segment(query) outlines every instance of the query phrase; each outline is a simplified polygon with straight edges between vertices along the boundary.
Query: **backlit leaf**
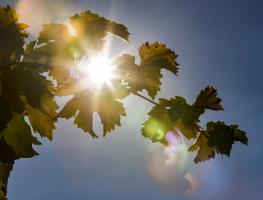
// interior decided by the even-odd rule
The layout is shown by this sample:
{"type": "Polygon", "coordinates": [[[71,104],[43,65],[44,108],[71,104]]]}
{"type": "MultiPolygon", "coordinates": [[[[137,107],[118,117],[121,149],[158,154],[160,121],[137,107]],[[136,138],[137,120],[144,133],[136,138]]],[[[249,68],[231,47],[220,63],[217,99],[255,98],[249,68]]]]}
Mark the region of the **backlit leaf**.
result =
{"type": "Polygon", "coordinates": [[[162,78],[161,69],[165,69],[177,75],[178,69],[178,64],[176,61],[177,55],[170,49],[166,47],[166,45],[156,42],[149,44],[147,41],[146,43],[142,45],[139,49],[139,53],[141,61],[140,66],[141,66],[141,70],[140,70],[143,75],[143,79],[141,80],[145,85],[144,84],[144,89],[146,89],[151,98],[154,98],[158,92],[159,92],[161,83],[160,80],[162,78]]]}
{"type": "Polygon", "coordinates": [[[201,132],[196,141],[192,146],[190,146],[188,150],[191,151],[196,151],[197,149],[197,155],[194,160],[195,164],[196,163],[208,160],[215,157],[215,150],[214,148],[209,146],[207,143],[208,142],[204,132],[201,132]]]}
{"type": "Polygon", "coordinates": [[[141,45],[139,49],[139,53],[141,60],[139,65],[135,63],[135,57],[128,55],[123,55],[115,59],[115,62],[119,70],[120,78],[127,82],[131,92],[135,93],[139,91],[146,90],[151,98],[153,99],[160,90],[161,81],[160,80],[163,76],[161,72],[162,69],[166,69],[176,75],[178,71],[178,64],[176,61],[177,55],[170,49],[163,44],[157,42],[150,44],[147,42],[141,45]]]}
{"type": "Polygon", "coordinates": [[[34,136],[32,136],[29,125],[25,122],[24,117],[22,114],[14,114],[12,119],[8,124],[6,129],[2,133],[7,145],[13,148],[14,151],[17,157],[24,158],[32,157],[33,156],[38,155],[37,152],[33,151],[32,144],[39,144],[34,136]]]}
{"type": "Polygon", "coordinates": [[[159,105],[155,106],[148,114],[149,118],[144,124],[142,129],[142,133],[145,137],[149,137],[153,142],[157,142],[166,143],[165,136],[168,131],[173,131],[179,129],[186,138],[195,138],[198,133],[200,128],[198,124],[199,121],[200,111],[193,106],[189,105],[184,98],[177,96],[169,100],[163,99],[159,99],[159,105]]]}
{"type": "Polygon", "coordinates": [[[27,104],[25,107],[26,112],[30,121],[30,123],[34,131],[39,133],[41,136],[48,137],[51,141],[54,128],[55,130],[54,120],[51,118],[46,114],[40,111],[39,109],[35,108],[35,109],[30,106],[27,104]]]}
{"type": "Polygon", "coordinates": [[[93,114],[97,112],[100,116],[103,127],[103,132],[104,136],[109,132],[114,129],[116,125],[120,125],[121,116],[126,116],[125,111],[123,106],[121,102],[116,99],[106,88],[105,90],[98,94],[99,95],[93,94],[89,89],[75,96],[67,103],[59,114],[59,118],[60,117],[68,119],[68,118],[75,117],[74,123],[80,128],[86,132],[90,133],[92,137],[97,137],[93,129],[93,114]]]}
{"type": "Polygon", "coordinates": [[[159,142],[165,144],[167,144],[167,142],[165,138],[166,133],[169,131],[175,130],[174,129],[173,124],[169,117],[168,113],[164,111],[162,106],[156,106],[147,114],[150,116],[148,120],[143,124],[143,128],[141,129],[142,133],[143,136],[148,138],[151,139],[152,142],[159,142]]]}
{"type": "Polygon", "coordinates": [[[229,125],[231,126],[226,125],[222,122],[218,121],[219,122],[208,122],[206,126],[206,130],[202,131],[198,137],[198,138],[195,143],[189,149],[189,151],[196,151],[197,149],[197,155],[194,160],[196,163],[199,162],[209,160],[210,158],[214,158],[216,153],[225,155],[230,156],[231,151],[233,143],[236,141],[242,142],[243,144],[247,144],[248,140],[248,139],[245,132],[239,129],[237,125],[229,125]]]}
{"type": "Polygon", "coordinates": [[[217,98],[217,90],[210,86],[207,86],[203,91],[202,89],[196,100],[194,104],[194,106],[204,109],[219,110],[223,110],[223,108],[221,104],[220,105],[221,100],[218,96],[217,98]]]}
{"type": "Polygon", "coordinates": [[[169,115],[170,119],[173,123],[173,125],[179,129],[187,139],[195,138],[198,133],[200,129],[199,122],[199,118],[202,113],[201,113],[199,109],[192,105],[189,105],[184,98],[177,96],[176,97],[169,100],[164,99],[160,99],[160,104],[165,106],[167,108],[169,115]]]}
{"type": "Polygon", "coordinates": [[[127,29],[124,25],[108,20],[90,11],[86,11],[75,15],[71,17],[69,23],[72,25],[76,32],[79,40],[85,48],[86,52],[88,55],[93,54],[101,50],[102,50],[104,42],[105,37],[108,32],[121,38],[128,41],[129,33],[127,29]]]}

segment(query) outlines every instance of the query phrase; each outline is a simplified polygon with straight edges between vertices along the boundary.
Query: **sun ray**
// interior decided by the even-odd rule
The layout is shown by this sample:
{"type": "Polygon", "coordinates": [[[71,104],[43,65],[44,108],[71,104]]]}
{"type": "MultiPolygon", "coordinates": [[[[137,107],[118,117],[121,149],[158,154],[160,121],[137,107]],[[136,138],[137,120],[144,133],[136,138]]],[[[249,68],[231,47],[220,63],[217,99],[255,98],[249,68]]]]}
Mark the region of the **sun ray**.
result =
{"type": "Polygon", "coordinates": [[[101,55],[90,58],[89,59],[85,58],[80,61],[79,66],[79,67],[82,72],[86,73],[88,78],[93,86],[97,88],[100,88],[107,84],[108,87],[112,87],[111,80],[115,78],[115,73],[114,75],[115,67],[107,57],[105,54],[101,54],[101,55]]]}

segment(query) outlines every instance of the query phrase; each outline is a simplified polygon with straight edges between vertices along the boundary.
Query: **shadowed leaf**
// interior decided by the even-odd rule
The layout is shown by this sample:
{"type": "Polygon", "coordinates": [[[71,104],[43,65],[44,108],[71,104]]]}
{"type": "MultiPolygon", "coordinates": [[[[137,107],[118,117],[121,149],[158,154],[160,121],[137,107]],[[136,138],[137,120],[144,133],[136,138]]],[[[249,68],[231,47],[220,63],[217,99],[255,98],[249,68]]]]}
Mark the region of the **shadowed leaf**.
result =
{"type": "Polygon", "coordinates": [[[165,136],[168,131],[172,131],[176,129],[180,130],[186,138],[195,138],[199,131],[199,125],[198,125],[200,113],[198,109],[188,104],[184,98],[177,96],[169,100],[163,99],[159,99],[159,105],[154,107],[148,114],[150,118],[144,123],[144,127],[142,128],[142,132],[145,137],[149,137],[153,142],[157,142],[166,143],[165,136]],[[160,137],[160,129],[162,133],[160,137]],[[160,139],[156,140],[156,137],[160,139]]]}
{"type": "Polygon", "coordinates": [[[3,132],[3,136],[8,146],[12,147],[16,155],[16,157],[22,158],[26,158],[38,155],[32,148],[32,144],[39,144],[35,137],[32,136],[29,125],[25,122],[24,117],[23,115],[19,114],[14,114],[12,120],[8,123],[7,127],[3,132]]]}
{"type": "Polygon", "coordinates": [[[248,139],[245,132],[239,129],[237,125],[229,125],[231,126],[226,125],[222,122],[218,121],[219,122],[208,122],[206,126],[206,130],[202,131],[199,136],[195,144],[190,147],[188,151],[193,151],[198,150],[197,155],[195,158],[195,163],[207,160],[214,157],[216,153],[225,155],[230,156],[231,151],[233,143],[236,141],[243,142],[241,143],[246,144],[248,143],[248,139]]]}
{"type": "Polygon", "coordinates": [[[215,152],[214,148],[209,146],[207,143],[207,139],[205,135],[204,134],[206,133],[201,132],[196,141],[188,150],[191,151],[196,151],[197,149],[197,155],[194,159],[195,164],[196,163],[208,160],[215,157],[215,152]]]}
{"type": "Polygon", "coordinates": [[[12,147],[6,144],[5,139],[2,137],[0,140],[0,162],[3,163],[12,163],[15,159],[16,161],[17,157],[12,147]]]}
{"type": "Polygon", "coordinates": [[[0,65],[5,65],[11,62],[19,60],[21,56],[22,56],[24,51],[23,46],[28,35],[24,30],[27,26],[24,24],[18,23],[18,17],[19,17],[15,10],[9,6],[4,7],[0,6],[0,60],[0,65]]]}
{"type": "Polygon", "coordinates": [[[194,104],[194,106],[204,109],[219,110],[223,110],[223,108],[221,104],[220,105],[221,100],[218,96],[217,98],[217,90],[210,86],[207,86],[203,91],[202,89],[196,100],[194,104]]]}

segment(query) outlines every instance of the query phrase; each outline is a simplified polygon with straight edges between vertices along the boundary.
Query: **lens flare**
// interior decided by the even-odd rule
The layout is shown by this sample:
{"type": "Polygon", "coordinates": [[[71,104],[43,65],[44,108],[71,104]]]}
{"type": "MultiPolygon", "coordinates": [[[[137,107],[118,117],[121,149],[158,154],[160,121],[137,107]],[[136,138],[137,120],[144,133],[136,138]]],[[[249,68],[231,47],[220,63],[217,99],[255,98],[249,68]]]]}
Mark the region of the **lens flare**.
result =
{"type": "Polygon", "coordinates": [[[170,131],[166,133],[165,137],[169,145],[165,148],[165,153],[168,155],[174,153],[181,147],[180,144],[182,144],[181,138],[179,134],[172,131],[170,131]]]}
{"type": "Polygon", "coordinates": [[[111,64],[111,63],[105,55],[101,55],[96,57],[86,60],[88,59],[81,60],[79,66],[80,66],[80,70],[87,74],[87,75],[94,86],[99,87],[104,86],[102,85],[107,84],[109,87],[111,84],[111,80],[114,79],[115,75],[114,72],[115,66],[111,64]]]}
{"type": "Polygon", "coordinates": [[[42,28],[42,25],[45,24],[52,22],[60,23],[66,20],[70,16],[76,13],[77,8],[76,8],[74,3],[73,1],[57,0],[56,1],[52,0],[18,0],[16,4],[16,9],[20,16],[20,21],[26,23],[30,25],[27,30],[28,31],[34,36],[37,36],[39,32],[42,28]]]}
{"type": "Polygon", "coordinates": [[[149,172],[154,181],[158,184],[163,188],[170,190],[174,192],[186,195],[190,194],[195,191],[198,185],[198,181],[196,177],[192,173],[190,170],[192,165],[192,158],[188,155],[187,150],[187,146],[181,135],[183,134],[176,128],[172,131],[168,131],[164,136],[168,144],[166,147],[154,145],[149,157],[149,172]]]}
{"type": "Polygon", "coordinates": [[[177,163],[177,165],[180,170],[184,168],[187,158],[187,149],[184,143],[183,143],[180,135],[181,133],[177,128],[176,131],[168,131],[165,136],[166,139],[168,143],[168,145],[169,146],[165,147],[164,152],[168,157],[169,158],[165,161],[165,165],[169,166],[175,164],[173,163],[177,163]]]}

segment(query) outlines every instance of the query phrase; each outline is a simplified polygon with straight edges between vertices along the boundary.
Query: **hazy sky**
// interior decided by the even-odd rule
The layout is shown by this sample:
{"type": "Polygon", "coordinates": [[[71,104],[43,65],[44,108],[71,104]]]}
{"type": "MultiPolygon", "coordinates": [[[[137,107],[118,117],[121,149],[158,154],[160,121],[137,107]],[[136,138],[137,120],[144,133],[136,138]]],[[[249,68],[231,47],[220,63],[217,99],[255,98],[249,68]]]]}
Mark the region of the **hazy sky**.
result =
{"type": "MultiPolygon", "coordinates": [[[[223,157],[202,164],[194,165],[192,161],[192,155],[186,157],[181,169],[176,162],[171,169],[163,166],[163,149],[157,145],[152,145],[150,141],[141,136],[139,131],[142,124],[147,117],[146,113],[150,110],[151,105],[136,98],[128,98],[125,102],[128,111],[128,116],[122,120],[122,127],[111,133],[108,137],[95,140],[75,127],[71,121],[60,120],[57,126],[52,143],[44,139],[43,145],[37,149],[41,156],[30,159],[26,159],[17,161],[9,183],[9,200],[35,200],[58,199],[69,200],[76,199],[81,200],[94,199],[119,199],[132,200],[136,199],[167,200],[211,200],[229,200],[262,200],[263,168],[262,154],[263,94],[262,68],[263,46],[262,38],[263,34],[263,2],[259,0],[244,1],[240,0],[222,0],[218,1],[206,0],[193,1],[181,0],[124,1],[52,0],[36,0],[6,1],[0,0],[1,4],[8,4],[16,5],[21,14],[22,18],[32,24],[31,30],[36,34],[40,27],[40,24],[51,20],[62,21],[77,11],[89,9],[126,25],[131,33],[131,44],[113,41],[113,53],[121,51],[135,53],[140,44],[146,41],[159,41],[165,43],[179,54],[180,71],[178,78],[166,72],[163,81],[163,90],[158,96],[168,98],[177,95],[186,96],[190,103],[203,87],[209,84],[217,88],[222,99],[225,110],[219,113],[209,112],[202,120],[220,120],[240,124],[241,128],[248,133],[249,141],[248,147],[238,144],[234,145],[231,158],[223,157]],[[183,178],[186,173],[191,174],[192,183],[183,178]],[[193,187],[189,195],[189,187],[193,187]]],[[[97,125],[99,132],[101,127],[97,125]]]]}

